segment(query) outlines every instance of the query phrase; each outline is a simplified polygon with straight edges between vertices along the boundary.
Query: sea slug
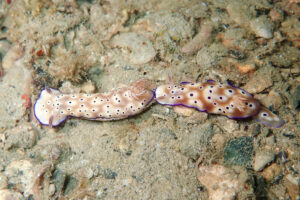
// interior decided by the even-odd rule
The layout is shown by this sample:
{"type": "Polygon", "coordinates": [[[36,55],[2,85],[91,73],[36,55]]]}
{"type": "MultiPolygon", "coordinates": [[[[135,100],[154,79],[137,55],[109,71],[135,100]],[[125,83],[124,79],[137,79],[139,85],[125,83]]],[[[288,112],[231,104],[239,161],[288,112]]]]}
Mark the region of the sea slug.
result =
{"type": "Polygon", "coordinates": [[[49,88],[42,90],[34,106],[34,113],[36,118],[42,125],[57,126],[63,122],[68,116],[77,117],[93,120],[106,121],[123,119],[138,114],[151,105],[154,101],[154,86],[148,79],[142,79],[132,83],[129,87],[120,88],[106,93],[86,94],[78,93],[80,94],[64,94],[57,90],[49,88]]]}
{"type": "Polygon", "coordinates": [[[276,127],[282,126],[285,122],[260,104],[258,100],[254,99],[253,95],[240,88],[238,88],[229,84],[221,84],[211,80],[204,83],[197,83],[183,82],[179,85],[173,84],[158,86],[155,92],[156,100],[159,104],[173,106],[182,106],[196,109],[199,111],[216,114],[221,114],[226,116],[231,119],[250,118],[251,116],[267,126],[276,127]]]}

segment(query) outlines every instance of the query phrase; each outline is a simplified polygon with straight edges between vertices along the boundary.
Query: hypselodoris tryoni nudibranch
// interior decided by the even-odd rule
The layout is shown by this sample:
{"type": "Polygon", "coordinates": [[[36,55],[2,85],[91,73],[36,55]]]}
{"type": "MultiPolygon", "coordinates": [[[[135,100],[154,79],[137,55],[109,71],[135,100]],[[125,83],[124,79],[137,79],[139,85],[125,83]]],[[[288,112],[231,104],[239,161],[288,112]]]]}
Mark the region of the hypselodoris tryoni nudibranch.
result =
{"type": "Polygon", "coordinates": [[[64,94],[57,90],[49,88],[42,90],[34,106],[34,113],[37,120],[43,125],[56,126],[63,122],[68,116],[77,117],[93,120],[106,121],[123,119],[138,114],[151,105],[154,101],[154,85],[147,79],[142,79],[132,83],[129,87],[120,88],[106,93],[86,94],[78,93],[80,94],[64,94]]]}
{"type": "Polygon", "coordinates": [[[247,118],[251,117],[255,118],[262,123],[268,126],[275,127],[281,127],[285,122],[260,104],[257,100],[253,98],[253,95],[240,88],[238,88],[229,84],[223,84],[212,81],[208,81],[204,83],[197,83],[183,82],[179,85],[173,84],[158,86],[155,92],[156,100],[159,104],[173,106],[182,106],[196,109],[199,111],[216,114],[221,114],[227,116],[228,118],[235,119],[247,118]]]}

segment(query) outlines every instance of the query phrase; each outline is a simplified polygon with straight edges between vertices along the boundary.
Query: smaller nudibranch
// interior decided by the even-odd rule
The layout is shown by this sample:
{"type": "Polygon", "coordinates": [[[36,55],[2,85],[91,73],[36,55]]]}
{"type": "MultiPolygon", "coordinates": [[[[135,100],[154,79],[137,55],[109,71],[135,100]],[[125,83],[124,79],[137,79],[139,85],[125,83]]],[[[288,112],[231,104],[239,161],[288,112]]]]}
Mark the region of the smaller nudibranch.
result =
{"type": "Polygon", "coordinates": [[[199,111],[216,114],[221,114],[227,116],[228,118],[235,119],[255,117],[265,125],[279,127],[285,122],[262,106],[257,100],[253,98],[253,95],[240,88],[227,84],[223,84],[212,81],[208,81],[204,83],[195,83],[183,82],[179,85],[173,84],[159,86],[155,92],[156,100],[159,104],[173,106],[182,106],[196,109],[199,111]]]}
{"type": "Polygon", "coordinates": [[[142,79],[132,83],[129,87],[120,88],[106,93],[88,94],[64,94],[57,90],[49,88],[45,88],[41,93],[34,106],[34,113],[37,120],[43,125],[56,126],[63,122],[68,116],[74,117],[78,117],[92,120],[107,121],[123,119],[140,113],[143,111],[153,103],[155,86],[147,79],[142,79]]]}

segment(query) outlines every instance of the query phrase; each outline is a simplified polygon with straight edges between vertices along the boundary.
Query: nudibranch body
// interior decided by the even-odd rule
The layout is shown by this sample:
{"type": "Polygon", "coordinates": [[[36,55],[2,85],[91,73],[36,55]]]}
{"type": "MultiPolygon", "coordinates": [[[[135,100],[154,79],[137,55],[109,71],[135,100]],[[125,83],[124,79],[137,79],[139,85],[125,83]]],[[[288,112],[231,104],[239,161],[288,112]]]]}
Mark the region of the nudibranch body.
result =
{"type": "Polygon", "coordinates": [[[285,122],[263,107],[261,105],[251,94],[240,88],[235,87],[231,85],[218,83],[214,81],[208,81],[204,83],[192,83],[184,82],[178,85],[174,84],[164,85],[158,86],[155,92],[156,100],[159,104],[173,106],[183,106],[196,109],[199,111],[216,114],[221,114],[233,119],[255,117],[263,123],[269,126],[279,127],[285,122]]]}
{"type": "Polygon", "coordinates": [[[49,88],[44,88],[34,106],[34,113],[39,122],[44,125],[56,126],[65,120],[68,116],[77,117],[93,120],[106,121],[123,119],[138,114],[150,106],[154,98],[153,85],[148,79],[142,79],[131,84],[130,86],[104,93],[90,94],[64,94],[57,90],[49,88]]]}

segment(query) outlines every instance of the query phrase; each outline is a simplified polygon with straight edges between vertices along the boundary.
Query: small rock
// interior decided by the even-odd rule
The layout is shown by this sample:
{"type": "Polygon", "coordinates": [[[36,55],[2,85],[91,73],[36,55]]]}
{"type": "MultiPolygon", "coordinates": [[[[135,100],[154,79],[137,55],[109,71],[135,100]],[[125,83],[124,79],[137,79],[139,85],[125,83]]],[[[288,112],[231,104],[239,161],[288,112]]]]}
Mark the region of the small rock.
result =
{"type": "Polygon", "coordinates": [[[14,147],[17,148],[31,148],[36,143],[38,135],[37,131],[36,131],[30,123],[24,123],[14,128],[9,130],[5,133],[7,138],[5,142],[5,144],[4,149],[7,150],[14,147]]]}
{"type": "Polygon", "coordinates": [[[298,200],[300,197],[299,189],[300,181],[300,176],[296,177],[290,174],[289,174],[284,177],[284,184],[287,189],[289,195],[292,200],[298,200]]]}
{"type": "Polygon", "coordinates": [[[67,174],[64,172],[58,169],[56,169],[53,174],[52,177],[52,182],[55,186],[55,190],[58,192],[62,191],[66,184],[67,178],[67,174]]]}
{"type": "Polygon", "coordinates": [[[251,166],[251,162],[253,153],[253,142],[252,138],[248,137],[241,137],[234,140],[230,141],[229,141],[225,147],[224,154],[224,162],[229,165],[233,165],[244,166],[246,167],[251,166]]]}
{"type": "Polygon", "coordinates": [[[250,22],[250,27],[251,29],[257,36],[262,37],[268,39],[273,37],[273,32],[274,26],[272,22],[265,16],[260,16],[260,17],[253,19],[250,22]]]}
{"type": "Polygon", "coordinates": [[[269,13],[269,17],[270,17],[272,21],[283,21],[284,17],[283,11],[279,9],[275,8],[272,8],[274,9],[271,9],[269,13]]]}
{"type": "Polygon", "coordinates": [[[267,67],[257,70],[254,74],[254,75],[250,81],[248,82],[247,83],[244,88],[245,90],[251,93],[257,93],[261,92],[267,88],[271,87],[273,85],[272,74],[272,69],[270,69],[267,67]]]}
{"type": "Polygon", "coordinates": [[[182,118],[182,119],[183,120],[179,119],[183,122],[187,124],[202,124],[206,122],[204,121],[206,121],[208,117],[208,113],[204,112],[194,111],[196,112],[193,112],[191,116],[182,118]]]}
{"type": "Polygon", "coordinates": [[[262,174],[262,175],[265,179],[266,181],[271,182],[280,175],[281,171],[281,169],[279,165],[275,163],[272,163],[272,164],[264,169],[261,174],[262,174]]]}
{"type": "Polygon", "coordinates": [[[50,184],[49,187],[48,192],[49,196],[53,196],[54,195],[56,191],[55,186],[55,184],[50,184]]]}
{"type": "Polygon", "coordinates": [[[275,155],[271,152],[259,152],[255,154],[254,162],[253,167],[254,170],[256,171],[260,171],[265,168],[266,164],[267,165],[275,159],[275,155]]]}
{"type": "Polygon", "coordinates": [[[292,108],[295,110],[300,108],[300,85],[298,85],[292,94],[290,100],[291,98],[290,102],[291,101],[292,108]]]}
{"type": "Polygon", "coordinates": [[[214,129],[213,125],[211,123],[208,123],[193,127],[189,134],[187,134],[183,140],[182,138],[180,142],[179,140],[180,148],[181,152],[186,156],[195,160],[197,160],[197,159],[202,152],[198,150],[201,149],[205,149],[207,145],[208,145],[210,140],[213,136],[215,132],[214,129]]]}
{"type": "Polygon", "coordinates": [[[256,67],[255,68],[255,64],[238,64],[237,67],[239,70],[241,72],[246,74],[247,73],[254,72],[256,67]]]}
{"type": "Polygon", "coordinates": [[[290,56],[291,55],[286,55],[286,52],[282,52],[275,54],[270,57],[270,61],[274,66],[283,68],[284,67],[286,68],[292,65],[293,62],[290,56]]]}
{"type": "Polygon", "coordinates": [[[70,81],[65,81],[59,89],[59,91],[61,91],[63,93],[70,93],[68,94],[76,93],[80,93],[80,89],[72,84],[70,81]]]}
{"type": "Polygon", "coordinates": [[[210,38],[212,34],[211,34],[213,27],[212,29],[212,25],[208,24],[204,24],[201,28],[201,31],[190,41],[182,47],[182,52],[188,54],[192,54],[196,52],[200,49],[205,45],[209,43],[211,40],[210,38]]]}
{"type": "Polygon", "coordinates": [[[92,169],[88,167],[84,167],[80,170],[79,171],[80,176],[85,177],[83,178],[91,179],[94,175],[94,173],[92,169]]]}
{"type": "Polygon", "coordinates": [[[1,40],[0,43],[0,55],[2,55],[2,57],[5,56],[5,55],[10,48],[11,44],[7,41],[9,40],[1,40]]]}
{"type": "Polygon", "coordinates": [[[115,179],[118,174],[110,169],[105,169],[104,172],[104,177],[107,179],[115,179]]]}
{"type": "Polygon", "coordinates": [[[185,107],[181,106],[174,106],[173,108],[174,112],[175,112],[181,115],[186,116],[191,116],[195,111],[195,109],[185,107]]]}
{"type": "Polygon", "coordinates": [[[23,200],[24,198],[19,192],[9,191],[11,190],[5,189],[4,190],[0,190],[0,200],[23,200]]]}
{"type": "Polygon", "coordinates": [[[228,2],[226,9],[231,19],[236,23],[241,26],[246,26],[248,25],[250,20],[254,15],[255,14],[253,10],[248,8],[250,7],[250,3],[247,1],[233,1],[229,3],[228,2]]]}
{"type": "Polygon", "coordinates": [[[219,149],[223,149],[225,144],[225,136],[222,134],[218,134],[220,133],[216,134],[215,134],[212,139],[212,140],[214,143],[214,145],[217,150],[219,149]]]}
{"type": "Polygon", "coordinates": [[[204,68],[205,69],[209,68],[215,65],[221,61],[222,59],[222,57],[224,57],[227,55],[228,51],[226,47],[220,44],[213,44],[209,47],[204,47],[197,53],[196,60],[197,64],[204,68]]]}
{"type": "Polygon", "coordinates": [[[16,46],[11,47],[8,51],[3,59],[2,64],[2,65],[5,71],[6,70],[7,70],[11,68],[16,61],[23,57],[24,53],[24,49],[23,47],[19,45],[14,45],[16,46]]]}
{"type": "Polygon", "coordinates": [[[123,51],[124,58],[128,59],[128,61],[132,64],[144,64],[148,62],[153,59],[156,54],[155,50],[153,47],[152,43],[145,37],[141,35],[139,35],[133,32],[129,32],[127,33],[121,33],[121,34],[114,37],[112,41],[112,46],[115,47],[120,47],[124,50],[123,51]]]}
{"type": "Polygon", "coordinates": [[[162,129],[158,132],[163,135],[168,136],[174,139],[177,139],[177,137],[175,133],[170,129],[165,128],[163,129],[162,129]]]}
{"type": "Polygon", "coordinates": [[[191,6],[190,6],[187,8],[182,8],[184,9],[183,12],[184,15],[189,18],[204,18],[209,14],[207,13],[209,9],[208,10],[208,5],[206,3],[202,2],[197,2],[195,5],[191,6]]]}
{"type": "Polygon", "coordinates": [[[225,167],[221,165],[215,165],[211,166],[199,166],[198,180],[207,188],[209,197],[210,200],[227,200],[242,199],[246,199],[246,197],[253,196],[253,194],[250,188],[251,188],[250,184],[246,182],[247,178],[243,177],[244,176],[243,172],[237,170],[233,170],[225,167]]]}
{"type": "Polygon", "coordinates": [[[6,168],[5,175],[8,177],[10,185],[14,185],[18,191],[23,191],[25,197],[29,197],[32,193],[32,190],[35,178],[35,174],[34,171],[35,167],[30,161],[26,160],[19,160],[17,161],[12,161],[6,168]]]}
{"type": "Polygon", "coordinates": [[[177,41],[185,39],[190,38],[193,32],[193,26],[191,26],[190,22],[187,21],[183,15],[179,12],[161,11],[163,12],[155,12],[137,20],[137,22],[134,26],[133,29],[139,31],[137,32],[142,32],[139,30],[143,29],[143,32],[148,32],[150,31],[152,33],[152,37],[157,37],[165,35],[163,34],[168,34],[173,41],[177,41]]]}
{"type": "Polygon", "coordinates": [[[8,181],[7,177],[3,174],[0,174],[0,190],[7,189],[8,185],[8,181]]]}
{"type": "Polygon", "coordinates": [[[274,91],[275,90],[271,90],[268,95],[264,98],[263,98],[259,100],[263,103],[262,104],[268,107],[272,106],[272,108],[277,109],[278,109],[282,106],[283,102],[283,101],[279,93],[274,91]]]}
{"type": "Polygon", "coordinates": [[[275,145],[275,137],[273,134],[272,136],[266,137],[265,140],[267,146],[269,146],[269,148],[270,148],[275,145]]]}
{"type": "Polygon", "coordinates": [[[90,93],[88,94],[93,93],[94,93],[96,89],[91,80],[87,81],[89,82],[84,83],[82,87],[81,88],[82,92],[86,93],[90,93]]]}
{"type": "Polygon", "coordinates": [[[70,149],[70,145],[67,143],[61,142],[63,141],[58,142],[55,140],[49,140],[49,138],[45,138],[47,139],[43,139],[39,140],[38,144],[33,148],[33,151],[31,151],[31,155],[45,161],[55,162],[59,162],[66,159],[70,156],[71,151],[70,149]]]}
{"type": "Polygon", "coordinates": [[[223,117],[219,119],[220,123],[221,121],[222,127],[225,131],[229,133],[233,133],[235,131],[239,129],[239,123],[237,121],[229,119],[225,117],[223,117]]]}

